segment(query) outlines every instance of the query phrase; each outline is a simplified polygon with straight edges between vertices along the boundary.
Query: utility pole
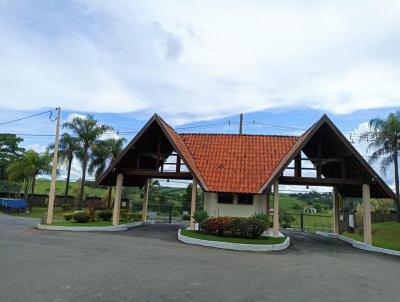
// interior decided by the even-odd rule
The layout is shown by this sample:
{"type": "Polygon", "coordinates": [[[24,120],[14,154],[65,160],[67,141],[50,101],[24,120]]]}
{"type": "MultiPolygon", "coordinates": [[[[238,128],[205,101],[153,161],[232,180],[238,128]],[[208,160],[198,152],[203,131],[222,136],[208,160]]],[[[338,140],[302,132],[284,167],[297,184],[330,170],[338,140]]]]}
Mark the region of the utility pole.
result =
{"type": "Polygon", "coordinates": [[[48,205],[48,210],[46,223],[48,224],[52,224],[52,220],[54,207],[55,196],[56,184],[57,169],[58,161],[58,149],[59,139],[60,117],[60,113],[61,109],[62,108],[58,107],[56,108],[57,112],[56,133],[55,139],[54,150],[51,180],[48,205]]]}
{"type": "Polygon", "coordinates": [[[241,112],[240,117],[239,132],[239,134],[242,134],[243,130],[243,115],[241,112]]]}

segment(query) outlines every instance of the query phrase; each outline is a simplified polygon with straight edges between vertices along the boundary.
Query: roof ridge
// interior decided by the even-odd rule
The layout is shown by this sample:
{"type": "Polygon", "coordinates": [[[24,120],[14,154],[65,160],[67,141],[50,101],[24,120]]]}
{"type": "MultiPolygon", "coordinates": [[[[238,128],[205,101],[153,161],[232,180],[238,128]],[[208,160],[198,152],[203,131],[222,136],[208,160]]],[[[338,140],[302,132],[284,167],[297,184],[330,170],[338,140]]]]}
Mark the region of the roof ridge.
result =
{"type": "Polygon", "coordinates": [[[244,136],[265,137],[274,137],[293,138],[299,138],[302,136],[298,135],[283,135],[265,134],[233,134],[215,133],[187,133],[177,132],[179,136],[180,135],[199,135],[218,136],[236,136],[234,137],[244,136]]]}

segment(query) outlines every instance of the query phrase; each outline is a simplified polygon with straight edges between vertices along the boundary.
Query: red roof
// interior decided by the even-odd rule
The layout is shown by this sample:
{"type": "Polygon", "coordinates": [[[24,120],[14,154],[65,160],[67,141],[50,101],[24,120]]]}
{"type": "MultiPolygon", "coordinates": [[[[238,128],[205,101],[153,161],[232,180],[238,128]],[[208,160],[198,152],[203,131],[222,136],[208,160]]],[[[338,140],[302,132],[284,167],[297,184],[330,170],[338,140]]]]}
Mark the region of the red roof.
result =
{"type": "Polygon", "coordinates": [[[221,192],[250,193],[257,193],[275,169],[297,141],[299,137],[289,136],[242,135],[214,134],[180,134],[194,161],[197,169],[201,175],[207,187],[208,191],[221,192]]]}

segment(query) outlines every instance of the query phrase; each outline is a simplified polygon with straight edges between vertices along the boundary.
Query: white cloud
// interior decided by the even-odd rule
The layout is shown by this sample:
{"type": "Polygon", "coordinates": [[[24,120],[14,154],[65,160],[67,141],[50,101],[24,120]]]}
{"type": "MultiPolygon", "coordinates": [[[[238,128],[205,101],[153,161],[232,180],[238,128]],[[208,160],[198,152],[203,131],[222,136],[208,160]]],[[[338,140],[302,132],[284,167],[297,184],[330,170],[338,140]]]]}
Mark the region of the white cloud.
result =
{"type": "Polygon", "coordinates": [[[217,118],[225,115],[279,107],[288,108],[303,106],[341,114],[345,114],[360,109],[400,106],[399,37],[400,2],[396,1],[337,1],[333,2],[255,1],[210,1],[192,2],[170,1],[137,1],[133,3],[120,0],[110,1],[77,0],[60,7],[28,1],[20,6],[12,1],[0,3],[0,19],[0,107],[19,110],[59,105],[66,109],[95,112],[112,112],[157,111],[181,123],[191,120],[217,118]]]}

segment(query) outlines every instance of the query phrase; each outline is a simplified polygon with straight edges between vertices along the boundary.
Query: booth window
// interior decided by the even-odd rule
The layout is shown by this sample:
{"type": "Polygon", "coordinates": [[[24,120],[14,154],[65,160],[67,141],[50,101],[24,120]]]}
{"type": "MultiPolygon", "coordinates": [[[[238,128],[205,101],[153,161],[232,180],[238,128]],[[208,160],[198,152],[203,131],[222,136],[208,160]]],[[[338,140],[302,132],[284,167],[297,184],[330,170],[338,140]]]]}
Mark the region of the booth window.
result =
{"type": "Polygon", "coordinates": [[[238,204],[251,205],[253,204],[253,194],[238,194],[238,204]]]}
{"type": "Polygon", "coordinates": [[[233,195],[234,197],[233,193],[219,193],[218,196],[218,203],[229,204],[233,204],[233,195]]]}

